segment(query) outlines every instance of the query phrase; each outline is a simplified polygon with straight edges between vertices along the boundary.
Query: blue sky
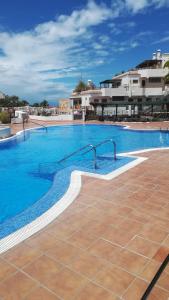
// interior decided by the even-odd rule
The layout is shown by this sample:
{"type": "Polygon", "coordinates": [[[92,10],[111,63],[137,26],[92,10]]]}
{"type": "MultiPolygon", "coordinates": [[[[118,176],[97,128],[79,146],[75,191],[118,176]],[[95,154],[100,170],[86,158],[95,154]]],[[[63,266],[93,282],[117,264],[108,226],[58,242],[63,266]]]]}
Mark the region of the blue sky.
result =
{"type": "Polygon", "coordinates": [[[6,0],[1,3],[0,16],[0,90],[5,93],[10,95],[15,94],[32,102],[48,99],[52,103],[61,98],[68,97],[81,76],[84,80],[91,79],[98,85],[101,80],[111,78],[113,74],[131,68],[144,59],[151,58],[152,52],[159,48],[164,52],[169,52],[169,0],[93,0],[85,1],[87,0],[64,0],[60,1],[54,0],[31,0],[27,1],[19,0],[6,0]]]}

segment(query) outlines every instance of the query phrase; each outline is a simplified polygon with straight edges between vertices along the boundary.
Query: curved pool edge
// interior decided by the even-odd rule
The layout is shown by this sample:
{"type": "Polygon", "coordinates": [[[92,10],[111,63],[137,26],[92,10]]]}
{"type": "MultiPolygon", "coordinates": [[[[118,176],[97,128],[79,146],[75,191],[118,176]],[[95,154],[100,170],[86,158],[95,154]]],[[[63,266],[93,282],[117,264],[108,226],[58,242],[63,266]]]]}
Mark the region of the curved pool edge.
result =
{"type": "MultiPolygon", "coordinates": [[[[44,213],[40,216],[30,223],[21,228],[5,237],[0,240],[0,254],[10,249],[31,236],[41,230],[48,225],[58,217],[76,198],[79,194],[81,189],[82,184],[81,180],[81,176],[86,176],[96,178],[98,179],[111,180],[116,177],[134,167],[148,159],[145,157],[134,156],[135,160],[105,175],[98,174],[80,171],[76,170],[71,173],[71,177],[70,184],[66,192],[58,202],[57,202],[44,213]]],[[[128,157],[132,157],[129,152],[124,156],[128,157]]],[[[122,156],[121,154],[118,156],[122,156]]]]}
{"type": "MultiPolygon", "coordinates": [[[[73,126],[82,125],[80,126],[87,125],[94,125],[115,126],[120,127],[124,130],[139,131],[146,131],[144,132],[151,131],[160,131],[160,129],[152,128],[153,129],[147,128],[149,129],[141,128],[132,128],[130,125],[109,123],[76,123],[68,124],[70,123],[67,123],[63,124],[53,124],[51,125],[47,124],[46,128],[50,127],[61,126],[73,126]]],[[[39,126],[38,127],[34,127],[28,128],[24,130],[21,130],[17,132],[11,136],[0,140],[0,144],[1,143],[11,140],[12,139],[18,138],[16,137],[24,133],[24,131],[29,131],[37,129],[41,129],[43,127],[39,126]]]]}
{"type": "MultiPolygon", "coordinates": [[[[97,174],[86,172],[76,170],[71,173],[71,177],[70,184],[66,193],[62,196],[58,202],[57,202],[40,216],[38,217],[30,223],[26,225],[5,237],[0,240],[0,254],[10,249],[42,229],[50,223],[68,207],[75,199],[78,195],[81,189],[81,176],[83,175],[100,179],[110,180],[116,177],[134,167],[149,158],[146,157],[134,156],[135,161],[130,162],[116,170],[111,172],[106,175],[97,174]]],[[[126,129],[130,130],[141,131],[146,131],[148,130],[133,129],[126,125],[112,124],[98,124],[94,123],[90,124],[83,124],[60,124],[50,125],[47,127],[70,126],[96,125],[98,126],[102,125],[110,126],[114,126],[121,127],[123,131],[126,129]]],[[[153,148],[145,149],[129,152],[122,153],[118,154],[120,156],[131,157],[138,154],[143,153],[160,150],[169,150],[169,147],[161,147],[159,148],[153,148]]],[[[23,134],[25,132],[22,130],[18,132],[13,136],[2,140],[0,142],[4,142],[15,138],[19,135],[23,134]]],[[[42,127],[33,127],[25,130],[27,131],[38,129],[42,127]]],[[[156,129],[147,129],[150,131],[161,131],[156,129]]]]}

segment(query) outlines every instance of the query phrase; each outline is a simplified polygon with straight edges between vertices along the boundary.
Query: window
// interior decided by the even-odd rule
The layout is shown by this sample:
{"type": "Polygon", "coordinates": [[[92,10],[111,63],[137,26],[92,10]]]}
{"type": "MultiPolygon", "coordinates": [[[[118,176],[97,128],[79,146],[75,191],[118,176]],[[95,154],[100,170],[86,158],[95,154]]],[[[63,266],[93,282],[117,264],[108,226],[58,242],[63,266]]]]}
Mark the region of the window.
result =
{"type": "Polygon", "coordinates": [[[142,87],[145,87],[146,83],[146,81],[144,80],[142,80],[142,87]]]}
{"type": "Polygon", "coordinates": [[[107,103],[107,99],[102,99],[102,103],[107,103]]]}
{"type": "Polygon", "coordinates": [[[124,101],[125,99],[125,97],[123,96],[113,96],[112,99],[114,101],[124,101]]]}
{"type": "Polygon", "coordinates": [[[150,83],[160,83],[161,81],[161,77],[150,77],[149,80],[150,83]]]}
{"type": "Polygon", "coordinates": [[[138,84],[138,80],[134,79],[133,80],[133,84],[138,84]]]}
{"type": "Polygon", "coordinates": [[[94,99],[94,103],[98,103],[100,101],[98,99],[94,99]]]}

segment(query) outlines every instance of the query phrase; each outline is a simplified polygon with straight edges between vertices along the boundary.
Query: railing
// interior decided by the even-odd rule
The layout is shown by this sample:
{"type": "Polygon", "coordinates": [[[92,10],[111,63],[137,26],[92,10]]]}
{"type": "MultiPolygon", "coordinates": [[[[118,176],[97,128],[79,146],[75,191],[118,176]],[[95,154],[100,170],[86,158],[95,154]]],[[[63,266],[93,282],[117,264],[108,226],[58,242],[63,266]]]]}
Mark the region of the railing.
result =
{"type": "MultiPolygon", "coordinates": [[[[105,140],[99,143],[94,146],[96,149],[102,145],[108,143],[112,143],[114,147],[113,150],[113,154],[114,160],[118,159],[116,157],[116,145],[115,141],[111,140],[113,139],[108,139],[106,140],[105,140]]],[[[85,154],[89,152],[91,150],[89,150],[84,153],[82,154],[85,154]]]]}
{"type": "Polygon", "coordinates": [[[31,120],[28,121],[39,126],[45,129],[47,133],[48,129],[47,126],[44,125],[36,122],[34,122],[31,120]]]}
{"type": "Polygon", "coordinates": [[[105,140],[101,142],[95,146],[97,148],[104,144],[108,143],[112,143],[114,147],[113,152],[113,156],[115,161],[117,159],[116,154],[116,145],[115,141],[111,140],[113,139],[108,139],[106,140],[105,140]]]}
{"type": "MultiPolygon", "coordinates": [[[[86,149],[89,148],[87,151],[82,153],[83,155],[91,151],[93,151],[93,161],[94,169],[97,169],[97,148],[104,144],[109,143],[111,142],[113,145],[114,146],[113,153],[114,160],[116,160],[117,159],[116,154],[116,144],[112,139],[109,139],[105,140],[96,145],[88,144],[80,148],[68,155],[64,157],[60,160],[56,162],[55,162],[49,164],[51,165],[57,164],[55,165],[57,165],[62,163],[72,157],[86,149]]],[[[43,164],[39,164],[39,172],[44,164],[48,164],[50,163],[48,163],[43,163],[43,164]]]]}
{"type": "Polygon", "coordinates": [[[160,131],[165,132],[169,132],[169,128],[168,127],[166,128],[161,128],[160,126],[160,131]]]}
{"type": "Polygon", "coordinates": [[[89,144],[73,152],[69,155],[65,156],[64,158],[57,162],[60,163],[61,163],[75,155],[80,152],[84,150],[85,150],[85,149],[90,147],[90,150],[88,151],[93,151],[94,157],[94,166],[95,170],[97,168],[96,161],[96,147],[91,144],[89,144]]]}
{"type": "Polygon", "coordinates": [[[162,273],[166,267],[169,262],[169,253],[168,256],[167,256],[157,272],[149,285],[141,299],[141,300],[145,300],[148,299],[149,296],[152,290],[160,277],[162,273]]]}

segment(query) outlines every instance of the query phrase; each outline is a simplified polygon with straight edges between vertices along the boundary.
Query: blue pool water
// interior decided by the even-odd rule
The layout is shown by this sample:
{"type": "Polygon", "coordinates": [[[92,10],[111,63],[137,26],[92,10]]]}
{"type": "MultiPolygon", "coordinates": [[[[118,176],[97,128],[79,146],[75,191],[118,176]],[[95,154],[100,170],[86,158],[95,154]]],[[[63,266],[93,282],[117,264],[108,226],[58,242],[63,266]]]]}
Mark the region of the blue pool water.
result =
{"type": "Polygon", "coordinates": [[[92,152],[82,155],[77,155],[61,164],[57,163],[60,159],[86,144],[96,144],[106,139],[112,138],[116,141],[118,153],[126,152],[143,149],[159,147],[169,147],[169,133],[157,131],[148,131],[124,130],[121,126],[93,125],[67,125],[63,126],[49,127],[47,134],[43,129],[27,131],[26,136],[20,135],[13,139],[0,143],[0,238],[1,238],[30,222],[49,208],[65,193],[69,185],[70,175],[73,170],[78,169],[85,171],[94,172],[105,174],[133,160],[133,158],[119,157],[115,163],[111,157],[112,145],[108,144],[104,145],[99,148],[97,153],[98,157],[97,161],[98,169],[94,171],[92,157],[92,152]]]}

